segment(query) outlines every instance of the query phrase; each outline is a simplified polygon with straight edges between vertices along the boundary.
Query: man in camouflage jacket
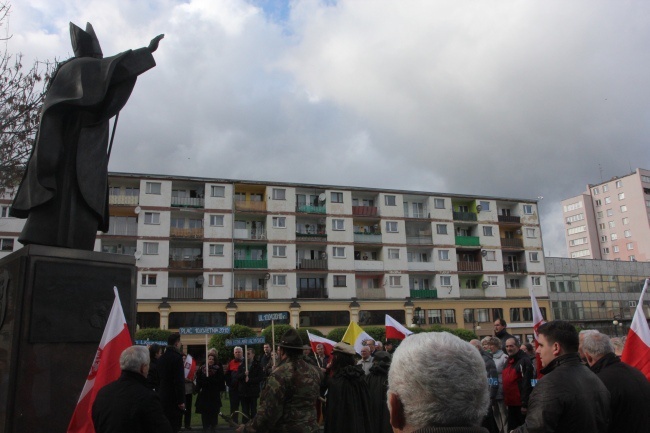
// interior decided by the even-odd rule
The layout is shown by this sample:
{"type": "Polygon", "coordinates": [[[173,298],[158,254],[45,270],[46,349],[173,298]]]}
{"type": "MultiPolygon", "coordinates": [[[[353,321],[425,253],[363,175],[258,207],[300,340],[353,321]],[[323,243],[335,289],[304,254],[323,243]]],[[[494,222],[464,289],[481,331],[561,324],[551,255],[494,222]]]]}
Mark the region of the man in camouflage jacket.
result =
{"type": "Polygon", "coordinates": [[[261,394],[259,407],[256,416],[245,425],[238,426],[237,433],[313,433],[319,430],[316,414],[315,404],[319,396],[320,385],[322,380],[322,374],[319,370],[302,359],[302,342],[298,334],[294,329],[290,329],[282,338],[278,346],[278,355],[280,360],[277,367],[268,378],[267,383],[261,394]]]}

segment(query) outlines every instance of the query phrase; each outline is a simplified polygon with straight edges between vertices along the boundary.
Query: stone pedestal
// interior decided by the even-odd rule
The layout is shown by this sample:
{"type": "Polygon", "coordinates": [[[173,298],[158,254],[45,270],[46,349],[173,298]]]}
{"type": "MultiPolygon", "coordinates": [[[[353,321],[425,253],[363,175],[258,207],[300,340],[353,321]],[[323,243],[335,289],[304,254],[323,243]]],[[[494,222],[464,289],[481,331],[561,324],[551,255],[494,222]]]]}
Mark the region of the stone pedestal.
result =
{"type": "Polygon", "coordinates": [[[136,309],[136,270],[134,257],[85,251],[30,245],[0,260],[0,433],[17,432],[65,432],[92,363],[114,300],[113,286],[117,287],[130,331],[134,333],[136,309]]]}

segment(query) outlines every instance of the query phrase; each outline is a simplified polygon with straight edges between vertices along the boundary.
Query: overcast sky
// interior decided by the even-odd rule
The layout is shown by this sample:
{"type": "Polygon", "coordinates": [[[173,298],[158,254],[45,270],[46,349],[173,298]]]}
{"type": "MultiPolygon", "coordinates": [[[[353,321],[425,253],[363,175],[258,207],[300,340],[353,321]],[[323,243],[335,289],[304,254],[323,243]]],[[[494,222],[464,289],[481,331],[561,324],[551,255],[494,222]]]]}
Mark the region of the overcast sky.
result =
{"type": "Polygon", "coordinates": [[[166,35],[155,55],[158,66],[140,77],[130,100],[121,115],[109,169],[115,171],[258,180],[333,184],[536,199],[543,195],[540,208],[546,256],[566,256],[560,201],[583,192],[587,183],[597,183],[638,167],[649,168],[650,40],[650,1],[569,1],[297,0],[293,1],[235,0],[12,0],[9,52],[23,52],[27,59],[70,58],[69,20],[84,28],[87,21],[92,22],[106,56],[146,45],[159,32],[166,35]]]}

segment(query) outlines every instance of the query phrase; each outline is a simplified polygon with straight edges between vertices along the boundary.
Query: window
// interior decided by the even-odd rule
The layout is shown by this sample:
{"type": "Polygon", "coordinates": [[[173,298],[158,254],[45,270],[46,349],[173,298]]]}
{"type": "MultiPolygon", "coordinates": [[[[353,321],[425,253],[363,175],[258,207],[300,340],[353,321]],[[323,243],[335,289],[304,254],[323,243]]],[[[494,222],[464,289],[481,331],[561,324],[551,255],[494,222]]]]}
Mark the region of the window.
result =
{"type": "Polygon", "coordinates": [[[625,205],[621,205],[620,208],[620,212],[627,212],[627,206],[625,205]]]}
{"type": "Polygon", "coordinates": [[[532,215],[533,213],[533,206],[531,205],[523,205],[523,208],[524,214],[528,215],[532,215]]]}
{"type": "Polygon", "coordinates": [[[625,238],[627,238],[631,237],[631,231],[629,230],[625,230],[624,233],[625,238]]]}
{"type": "Polygon", "coordinates": [[[614,228],[615,226],[615,222],[613,221],[609,221],[608,224],[610,228],[614,228]]]}
{"type": "Polygon", "coordinates": [[[602,211],[598,211],[597,214],[597,218],[600,219],[603,217],[603,213],[602,211]]]}
{"type": "Polygon", "coordinates": [[[486,236],[493,236],[493,227],[491,226],[483,226],[483,235],[486,236]]]}
{"type": "Polygon", "coordinates": [[[273,277],[272,284],[276,286],[286,286],[286,275],[282,274],[276,274],[278,275],[273,275],[273,277]]]}
{"type": "Polygon", "coordinates": [[[612,233],[610,236],[610,239],[613,241],[618,239],[616,238],[618,238],[616,233],[612,233]]]}
{"type": "Polygon", "coordinates": [[[601,236],[601,242],[607,242],[607,237],[608,236],[605,235],[601,236]]]}
{"type": "Polygon", "coordinates": [[[447,229],[447,225],[445,224],[437,224],[436,227],[437,234],[443,235],[447,235],[448,234],[447,229]]]}
{"type": "Polygon", "coordinates": [[[615,245],[613,247],[613,251],[614,253],[618,253],[619,251],[619,246],[615,245]]]}
{"type": "Polygon", "coordinates": [[[595,204],[596,206],[600,206],[602,205],[602,201],[600,199],[596,199],[598,200],[595,200],[595,204]]]}
{"type": "Polygon", "coordinates": [[[217,186],[213,185],[212,187],[211,185],[211,196],[214,197],[225,197],[225,187],[223,186],[217,186]]]}
{"type": "Polygon", "coordinates": [[[156,224],[156,225],[160,224],[160,213],[152,212],[145,212],[144,217],[144,224],[156,224]]]}
{"type": "Polygon", "coordinates": [[[344,230],[344,219],[332,219],[332,230],[334,230],[339,231],[344,230]]]}
{"type": "Polygon", "coordinates": [[[212,256],[223,256],[224,254],[224,245],[222,244],[210,244],[209,247],[209,255],[212,256]]]}
{"type": "Polygon", "coordinates": [[[622,192],[618,194],[618,199],[621,200],[625,199],[625,194],[622,192]]]}
{"type": "Polygon", "coordinates": [[[389,278],[389,285],[392,287],[401,287],[401,276],[399,276],[391,275],[389,278]]]}
{"type": "Polygon", "coordinates": [[[272,226],[275,228],[286,228],[286,217],[273,217],[272,220],[272,226]]]}
{"type": "Polygon", "coordinates": [[[581,213],[579,214],[567,217],[566,220],[567,223],[571,223],[579,221],[584,220],[584,213],[581,213]]]}
{"type": "Polygon", "coordinates": [[[537,252],[529,252],[529,261],[534,262],[538,262],[539,260],[539,253],[537,252]]]}
{"type": "Polygon", "coordinates": [[[605,223],[600,223],[598,226],[600,230],[605,230],[606,226],[605,223]]]}
{"type": "Polygon", "coordinates": [[[155,286],[157,281],[157,274],[142,274],[141,279],[141,285],[150,286],[155,286]]]}
{"type": "Polygon", "coordinates": [[[276,257],[286,257],[286,246],[282,246],[274,245],[273,248],[273,256],[276,257]]]}
{"type": "Polygon", "coordinates": [[[608,189],[608,185],[602,185],[604,186],[602,188],[603,192],[607,192],[609,188],[608,189]]]}
{"type": "Polygon", "coordinates": [[[0,240],[0,251],[13,251],[14,245],[14,239],[7,238],[3,238],[1,239],[0,240]]]}
{"type": "Polygon", "coordinates": [[[498,277],[496,276],[488,276],[488,283],[493,286],[498,285],[498,277]]]}
{"type": "Polygon", "coordinates": [[[388,206],[396,206],[396,196],[392,195],[386,195],[384,196],[385,200],[385,205],[388,206]]]}
{"type": "Polygon", "coordinates": [[[451,286],[451,276],[443,275],[441,275],[440,278],[440,285],[443,286],[451,286]]]}
{"type": "Polygon", "coordinates": [[[143,254],[148,255],[158,255],[158,248],[159,244],[156,242],[144,242],[143,245],[143,254]]]}
{"type": "Polygon", "coordinates": [[[442,310],[438,309],[434,309],[432,310],[427,310],[428,324],[441,324],[442,322],[442,310]]]}
{"type": "Polygon", "coordinates": [[[635,257],[634,255],[630,255],[629,258],[630,261],[636,261],[635,257]]]}
{"type": "Polygon", "coordinates": [[[397,233],[398,231],[398,225],[397,221],[386,221],[386,232],[391,233],[397,233]]]}
{"type": "Polygon", "coordinates": [[[388,259],[399,259],[399,249],[395,248],[388,248],[388,259]]]}
{"type": "Polygon", "coordinates": [[[616,180],[615,186],[616,184],[616,188],[621,188],[622,186],[622,182],[623,181],[619,180],[617,182],[616,180]]]}
{"type": "Polygon", "coordinates": [[[603,253],[605,254],[609,254],[610,250],[609,251],[609,247],[604,247],[603,249],[603,253]]]}
{"type": "Polygon", "coordinates": [[[434,201],[434,207],[437,209],[445,209],[445,199],[437,198],[435,198],[434,201]]]}
{"type": "Polygon", "coordinates": [[[496,259],[496,255],[495,251],[485,251],[485,256],[484,256],[486,261],[495,261],[496,259]]]}
{"type": "Polygon", "coordinates": [[[445,319],[445,323],[456,323],[455,314],[455,310],[453,309],[445,309],[444,312],[445,319]]]}
{"type": "Polygon", "coordinates": [[[153,194],[160,195],[161,193],[161,183],[153,182],[146,182],[146,186],[145,193],[148,194],[153,194]]]}
{"type": "Polygon", "coordinates": [[[512,278],[508,280],[508,283],[507,288],[511,288],[512,289],[516,288],[520,288],[520,280],[516,278],[512,278]]]}
{"type": "Polygon", "coordinates": [[[631,242],[626,244],[627,250],[633,250],[634,248],[634,244],[631,242]]]}
{"type": "Polygon", "coordinates": [[[438,256],[439,260],[444,261],[448,261],[449,259],[449,250],[438,250],[438,256]]]}
{"type": "Polygon", "coordinates": [[[594,188],[593,190],[593,194],[596,195],[600,194],[599,193],[599,189],[598,188],[594,188]]]}
{"type": "Polygon", "coordinates": [[[622,217],[622,221],[623,225],[625,225],[629,224],[629,218],[627,217],[623,218],[622,217]]]}
{"type": "Polygon", "coordinates": [[[641,178],[642,182],[646,183],[650,183],[650,176],[646,176],[642,175],[641,178]]]}
{"type": "Polygon", "coordinates": [[[272,199],[275,200],[285,200],[286,198],[286,189],[274,188],[272,190],[272,199]]]}
{"type": "Polygon", "coordinates": [[[481,210],[482,212],[486,211],[490,211],[490,202],[488,201],[480,201],[479,204],[481,206],[481,210]]]}
{"type": "Polygon", "coordinates": [[[208,286],[223,286],[223,274],[209,274],[208,277],[208,286]]]}
{"type": "Polygon", "coordinates": [[[333,247],[333,257],[340,258],[345,258],[345,247],[333,247]]]}
{"type": "Polygon", "coordinates": [[[586,227],[585,225],[581,225],[583,226],[574,227],[567,230],[567,232],[570,236],[571,235],[584,232],[586,231],[586,227]]]}
{"type": "Polygon", "coordinates": [[[535,229],[533,228],[526,228],[526,237],[530,238],[534,238],[535,236],[535,229]]]}
{"type": "Polygon", "coordinates": [[[588,243],[587,238],[585,237],[581,238],[575,239],[569,241],[569,245],[572,246],[576,246],[588,243]]]}
{"type": "Polygon", "coordinates": [[[588,256],[590,255],[590,251],[587,249],[583,249],[585,250],[582,250],[574,252],[571,253],[571,258],[577,258],[581,257],[588,256]]]}
{"type": "Polygon", "coordinates": [[[222,215],[210,215],[210,226],[216,227],[217,226],[224,226],[224,216],[222,215]]]}
{"type": "Polygon", "coordinates": [[[9,206],[0,206],[0,216],[1,218],[5,218],[9,217],[9,206]]]}
{"type": "Polygon", "coordinates": [[[607,209],[606,214],[608,217],[613,216],[613,210],[611,209],[607,209]]]}
{"type": "Polygon", "coordinates": [[[577,209],[579,209],[583,207],[583,205],[581,201],[578,201],[564,206],[564,212],[568,212],[573,211],[577,209]]]}
{"type": "Polygon", "coordinates": [[[346,287],[346,276],[344,275],[334,275],[333,277],[333,281],[334,287],[346,287]]]}
{"type": "Polygon", "coordinates": [[[343,203],[343,193],[341,192],[331,192],[331,202],[334,203],[343,203]]]}
{"type": "Polygon", "coordinates": [[[605,204],[610,204],[611,202],[611,197],[606,197],[605,200],[605,204]]]}

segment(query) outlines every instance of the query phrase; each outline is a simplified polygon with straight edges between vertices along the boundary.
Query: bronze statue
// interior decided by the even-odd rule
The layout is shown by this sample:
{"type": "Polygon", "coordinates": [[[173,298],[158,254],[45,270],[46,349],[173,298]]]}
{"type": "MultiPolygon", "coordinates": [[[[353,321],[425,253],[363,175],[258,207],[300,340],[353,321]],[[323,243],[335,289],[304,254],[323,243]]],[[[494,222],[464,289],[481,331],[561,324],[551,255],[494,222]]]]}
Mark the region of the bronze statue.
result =
{"type": "Polygon", "coordinates": [[[24,244],[35,244],[89,250],[93,250],[97,230],[107,232],[109,224],[108,203],[108,163],[110,155],[109,134],[109,119],[117,115],[128,100],[138,76],[155,66],[153,54],[164,34],[153,38],[148,47],[127,51],[104,59],[98,40],[89,22],[85,31],[70,22],[70,31],[74,57],[60,64],[51,80],[40,115],[40,123],[30,159],[10,211],[10,215],[28,219],[18,240],[24,244]]]}

